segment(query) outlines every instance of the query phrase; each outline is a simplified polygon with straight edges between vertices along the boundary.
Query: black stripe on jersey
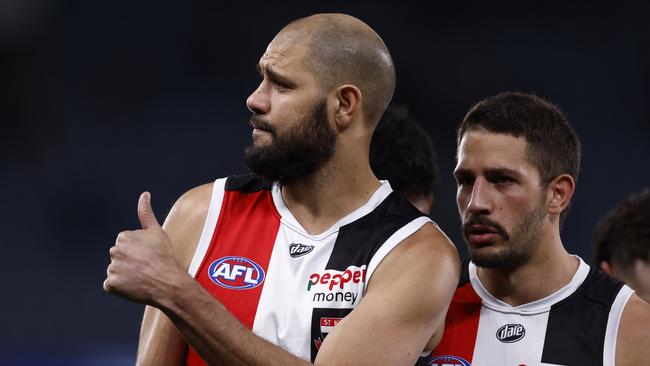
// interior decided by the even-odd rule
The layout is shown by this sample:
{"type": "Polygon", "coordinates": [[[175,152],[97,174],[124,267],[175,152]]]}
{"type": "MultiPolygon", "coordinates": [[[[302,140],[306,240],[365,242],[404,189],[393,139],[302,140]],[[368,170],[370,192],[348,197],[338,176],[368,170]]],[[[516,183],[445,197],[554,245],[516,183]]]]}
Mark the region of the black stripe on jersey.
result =
{"type": "Polygon", "coordinates": [[[350,266],[357,266],[368,265],[374,254],[389,237],[402,227],[423,214],[405,199],[392,191],[378,207],[365,216],[347,225],[341,227],[326,269],[343,270],[350,266]]]}
{"type": "Polygon", "coordinates": [[[546,363],[568,365],[602,365],[605,336],[609,313],[614,301],[624,283],[610,277],[599,270],[591,268],[587,277],[581,286],[572,295],[552,306],[549,315],[541,362],[546,363]]]}
{"type": "Polygon", "coordinates": [[[470,282],[469,273],[469,266],[470,260],[468,259],[464,259],[461,264],[461,271],[457,288],[459,288],[470,282]]]}
{"type": "Polygon", "coordinates": [[[250,193],[257,192],[263,190],[271,190],[272,184],[253,174],[246,174],[244,175],[239,175],[229,176],[226,181],[225,186],[225,191],[239,191],[245,193],[250,193]]]}
{"type": "Polygon", "coordinates": [[[319,349],[321,345],[328,333],[323,332],[323,328],[321,322],[323,318],[328,318],[341,319],[348,315],[353,309],[347,308],[343,309],[327,308],[314,308],[312,314],[311,333],[312,337],[310,341],[311,353],[311,362],[314,362],[319,349]]]}

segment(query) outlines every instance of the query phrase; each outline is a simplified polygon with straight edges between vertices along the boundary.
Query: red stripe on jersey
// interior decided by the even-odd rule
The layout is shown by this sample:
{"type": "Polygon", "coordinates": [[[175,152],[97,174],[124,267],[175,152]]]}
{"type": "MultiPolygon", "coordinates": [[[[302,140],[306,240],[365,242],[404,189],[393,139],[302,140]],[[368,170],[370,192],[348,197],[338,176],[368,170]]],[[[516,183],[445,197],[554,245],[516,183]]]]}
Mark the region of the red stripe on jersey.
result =
{"type": "Polygon", "coordinates": [[[442,356],[454,356],[462,358],[471,363],[473,355],[477,334],[482,303],[480,298],[473,289],[469,282],[456,290],[453,297],[446,317],[444,333],[443,337],[439,344],[432,353],[431,357],[442,356]]]}
{"type": "MultiPolygon", "coordinates": [[[[272,251],[280,225],[280,216],[273,203],[271,192],[266,190],[250,193],[246,193],[235,191],[225,191],[221,211],[209,248],[195,275],[196,280],[214,297],[220,301],[240,322],[251,330],[264,283],[256,287],[247,289],[231,289],[223,287],[214,282],[209,272],[211,264],[222,258],[231,256],[245,258],[259,265],[266,276],[272,251]]],[[[205,365],[205,363],[190,346],[187,361],[187,365],[205,365]]],[[[232,271],[240,280],[248,275],[250,281],[251,275],[240,268],[240,272],[232,271]]],[[[245,260],[239,263],[248,264],[245,260]]],[[[252,277],[257,278],[258,273],[252,277]]]]}

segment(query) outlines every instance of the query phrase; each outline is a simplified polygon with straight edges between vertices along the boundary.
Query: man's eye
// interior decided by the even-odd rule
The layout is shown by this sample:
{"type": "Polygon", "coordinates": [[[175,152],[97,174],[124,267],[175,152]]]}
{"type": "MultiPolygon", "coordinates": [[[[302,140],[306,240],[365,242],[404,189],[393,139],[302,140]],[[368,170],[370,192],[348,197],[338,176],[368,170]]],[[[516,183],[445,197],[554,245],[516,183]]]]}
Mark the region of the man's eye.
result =
{"type": "Polygon", "coordinates": [[[273,85],[280,91],[285,91],[290,89],[289,85],[286,84],[282,82],[277,81],[273,81],[273,85]]]}
{"type": "Polygon", "coordinates": [[[496,176],[493,181],[497,184],[507,184],[515,182],[515,179],[511,177],[507,176],[496,176]]]}

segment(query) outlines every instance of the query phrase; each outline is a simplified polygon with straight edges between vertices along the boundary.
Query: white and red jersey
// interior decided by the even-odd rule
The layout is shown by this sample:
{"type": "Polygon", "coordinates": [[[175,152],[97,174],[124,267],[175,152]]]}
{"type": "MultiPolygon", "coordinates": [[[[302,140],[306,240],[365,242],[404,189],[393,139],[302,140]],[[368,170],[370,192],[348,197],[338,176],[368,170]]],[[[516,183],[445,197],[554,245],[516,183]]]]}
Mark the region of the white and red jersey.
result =
{"type": "MultiPolygon", "coordinates": [[[[219,179],[214,184],[210,206],[200,240],[188,272],[239,320],[257,335],[308,361],[313,361],[324,338],[340,320],[354,309],[364,296],[366,285],[380,262],[395,246],[430,220],[404,199],[393,192],[387,181],[372,195],[368,202],[340,220],[325,232],[315,235],[307,233],[285,205],[278,185],[267,183],[252,175],[219,179]]],[[[187,359],[189,365],[206,364],[190,347],[187,359]]]]}
{"type": "Polygon", "coordinates": [[[510,306],[491,295],[480,282],[475,264],[465,261],[461,278],[448,312],[442,340],[429,356],[418,361],[418,365],[441,366],[516,366],[548,365],[613,366],[615,362],[616,341],[619,322],[624,306],[633,292],[629,287],[598,270],[591,268],[579,257],[580,262],[577,272],[566,286],[544,299],[517,306],[510,306]]]}

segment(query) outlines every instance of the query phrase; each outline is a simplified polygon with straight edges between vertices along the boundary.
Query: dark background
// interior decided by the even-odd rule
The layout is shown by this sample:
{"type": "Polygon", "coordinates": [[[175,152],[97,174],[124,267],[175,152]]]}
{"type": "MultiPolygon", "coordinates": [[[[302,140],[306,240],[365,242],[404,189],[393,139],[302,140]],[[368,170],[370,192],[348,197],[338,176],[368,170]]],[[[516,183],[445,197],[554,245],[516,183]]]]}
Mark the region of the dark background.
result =
{"type": "Polygon", "coordinates": [[[426,6],[397,0],[385,3],[310,2],[126,1],[94,2],[88,1],[0,0],[0,226],[2,243],[0,365],[117,365],[134,363],[142,307],[103,293],[101,286],[108,261],[108,250],[120,230],[137,228],[136,203],[139,192],[150,189],[159,218],[163,218],[177,197],[190,188],[228,174],[246,172],[241,153],[250,136],[245,99],[258,83],[255,65],[270,39],[290,20],[317,12],[344,12],[357,16],[376,29],[391,50],[397,67],[398,85],[394,101],[408,106],[415,119],[428,131],[438,150],[440,171],[439,189],[432,215],[464,253],[464,244],[459,234],[452,170],[455,150],[454,127],[470,106],[480,99],[507,90],[533,91],[559,104],[577,130],[583,142],[583,165],[574,202],[562,235],[567,249],[590,261],[592,230],[599,217],[630,193],[649,185],[650,123],[650,8],[642,3],[589,5],[536,3],[502,4],[431,2],[426,6]]]}

